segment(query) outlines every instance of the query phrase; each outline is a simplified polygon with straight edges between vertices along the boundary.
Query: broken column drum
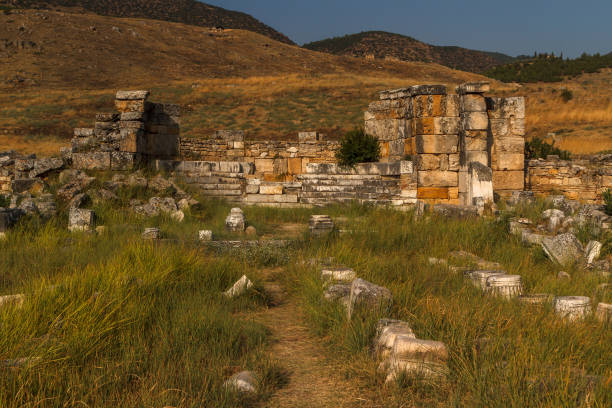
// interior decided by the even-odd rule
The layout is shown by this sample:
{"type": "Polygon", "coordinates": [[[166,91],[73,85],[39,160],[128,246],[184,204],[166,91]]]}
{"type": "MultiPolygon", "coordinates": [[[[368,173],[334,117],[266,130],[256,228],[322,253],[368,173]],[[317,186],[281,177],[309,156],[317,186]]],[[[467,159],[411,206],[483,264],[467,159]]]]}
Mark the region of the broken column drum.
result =
{"type": "Polygon", "coordinates": [[[487,286],[487,282],[489,278],[496,276],[505,275],[505,271],[473,271],[466,274],[472,281],[474,285],[486,291],[487,286]]]}
{"type": "Polygon", "coordinates": [[[555,312],[561,316],[570,320],[579,320],[584,318],[591,313],[591,300],[589,297],[579,296],[563,296],[555,298],[554,305],[555,312]]]}
{"type": "Polygon", "coordinates": [[[603,322],[612,322],[612,304],[600,303],[598,303],[596,311],[596,315],[597,319],[603,322]]]}
{"type": "Polygon", "coordinates": [[[520,296],[523,292],[522,279],[520,275],[507,275],[495,275],[488,278],[486,284],[486,292],[490,294],[508,299],[520,296]]]}

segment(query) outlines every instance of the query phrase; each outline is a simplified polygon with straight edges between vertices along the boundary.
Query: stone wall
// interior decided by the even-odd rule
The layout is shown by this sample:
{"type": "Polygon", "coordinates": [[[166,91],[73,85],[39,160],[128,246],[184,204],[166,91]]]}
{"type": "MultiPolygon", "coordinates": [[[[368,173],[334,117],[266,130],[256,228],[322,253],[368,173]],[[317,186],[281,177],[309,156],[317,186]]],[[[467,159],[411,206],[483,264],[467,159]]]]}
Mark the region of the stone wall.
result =
{"type": "Polygon", "coordinates": [[[352,201],[388,205],[402,206],[416,203],[416,173],[410,161],[360,164],[350,169],[341,167],[332,163],[308,163],[306,173],[297,176],[297,181],[269,181],[257,174],[255,163],[245,162],[181,161],[156,160],[155,165],[156,169],[171,173],[198,189],[206,196],[226,199],[238,203],[280,206],[323,205],[335,202],[344,203],[352,201]]]}
{"type": "Polygon", "coordinates": [[[63,155],[68,156],[72,161],[73,167],[80,169],[101,170],[105,169],[120,170],[130,170],[140,163],[159,158],[170,158],[175,157],[179,154],[180,106],[171,104],[153,103],[148,101],[149,91],[119,91],[116,95],[115,106],[116,112],[101,113],[97,114],[93,128],[83,128],[75,129],[71,147],[63,151],[63,155]]]}
{"type": "Polygon", "coordinates": [[[612,155],[598,155],[572,160],[561,160],[556,156],[550,156],[546,159],[529,160],[525,180],[527,189],[541,195],[558,194],[564,194],[567,198],[592,203],[602,203],[601,193],[608,188],[612,189],[612,155]]]}
{"type": "Polygon", "coordinates": [[[379,100],[370,104],[365,116],[365,130],[379,139],[384,161],[410,158],[414,161],[417,181],[417,198],[432,203],[464,204],[471,205],[480,197],[474,197],[469,193],[483,190],[479,188],[470,188],[469,184],[474,178],[468,174],[471,163],[480,163],[478,183],[490,178],[496,193],[501,196],[510,195],[512,191],[523,190],[524,154],[524,125],[525,111],[523,98],[487,98],[483,95],[490,90],[489,83],[469,83],[458,86],[455,94],[448,94],[445,85],[421,85],[381,92],[379,100]],[[492,176],[486,176],[487,167],[492,176]]]}
{"type": "Polygon", "coordinates": [[[336,141],[326,141],[321,133],[313,132],[299,132],[297,142],[287,141],[247,141],[243,131],[217,131],[210,139],[180,138],[180,156],[185,159],[192,160],[235,160],[249,162],[254,164],[256,173],[269,181],[286,181],[295,180],[296,176],[306,172],[306,168],[309,163],[332,163],[336,161],[335,155],[340,143],[336,141]]]}

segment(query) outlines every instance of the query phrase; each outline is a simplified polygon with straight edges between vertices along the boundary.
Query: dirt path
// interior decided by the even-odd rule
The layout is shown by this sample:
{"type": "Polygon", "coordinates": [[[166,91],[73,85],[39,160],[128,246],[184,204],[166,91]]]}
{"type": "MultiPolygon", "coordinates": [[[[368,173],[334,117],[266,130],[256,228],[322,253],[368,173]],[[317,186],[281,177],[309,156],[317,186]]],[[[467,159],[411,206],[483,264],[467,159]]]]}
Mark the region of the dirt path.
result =
{"type": "Polygon", "coordinates": [[[347,407],[370,407],[379,406],[364,398],[356,385],[352,382],[342,378],[343,368],[335,364],[326,356],[324,347],[319,339],[312,334],[305,323],[304,317],[295,300],[290,298],[279,284],[271,278],[265,285],[266,291],[270,294],[273,300],[273,306],[255,316],[255,319],[269,327],[272,333],[273,343],[270,348],[271,355],[280,362],[290,373],[289,384],[277,391],[271,399],[265,402],[265,407],[276,408],[298,408],[307,407],[311,408],[328,407],[340,408],[347,407]]]}

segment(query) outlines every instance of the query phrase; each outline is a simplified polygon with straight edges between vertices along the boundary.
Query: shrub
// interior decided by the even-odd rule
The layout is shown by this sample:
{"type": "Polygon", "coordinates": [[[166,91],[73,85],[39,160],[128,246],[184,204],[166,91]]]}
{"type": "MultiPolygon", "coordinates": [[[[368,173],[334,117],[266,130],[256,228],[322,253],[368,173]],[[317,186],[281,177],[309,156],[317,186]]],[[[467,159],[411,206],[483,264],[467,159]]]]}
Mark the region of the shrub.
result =
{"type": "Polygon", "coordinates": [[[605,209],[604,210],[607,215],[612,215],[612,192],[609,188],[602,193],[602,197],[604,201],[604,205],[605,209]]]}
{"type": "Polygon", "coordinates": [[[568,102],[573,99],[573,95],[572,91],[568,90],[569,89],[564,89],[561,93],[561,98],[565,101],[563,102],[568,102]]]}
{"type": "Polygon", "coordinates": [[[554,146],[554,142],[549,143],[538,137],[534,137],[531,141],[527,141],[525,145],[525,151],[527,159],[532,159],[545,158],[549,155],[558,155],[561,159],[565,160],[569,160],[571,155],[569,151],[562,150],[554,146]]]}
{"type": "Polygon", "coordinates": [[[355,129],[346,133],[341,142],[341,146],[336,155],[340,165],[345,166],[353,166],[358,163],[371,162],[375,162],[379,160],[380,156],[380,147],[377,138],[371,135],[365,133],[365,129],[361,128],[359,129],[355,129]]]}

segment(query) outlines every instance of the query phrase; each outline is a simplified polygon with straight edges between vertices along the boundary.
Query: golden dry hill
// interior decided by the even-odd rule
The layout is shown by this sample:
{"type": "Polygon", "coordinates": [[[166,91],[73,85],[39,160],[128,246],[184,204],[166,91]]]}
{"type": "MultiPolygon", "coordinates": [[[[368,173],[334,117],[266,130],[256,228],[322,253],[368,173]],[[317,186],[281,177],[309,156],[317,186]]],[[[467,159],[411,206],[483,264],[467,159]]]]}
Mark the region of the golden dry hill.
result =
{"type": "Polygon", "coordinates": [[[61,12],[42,10],[14,10],[7,14],[0,13],[0,121],[0,150],[15,148],[25,151],[54,152],[69,139],[73,127],[88,126],[94,112],[112,107],[112,95],[120,88],[144,88],[153,90],[153,99],[183,104],[183,134],[189,136],[206,136],[217,128],[245,128],[251,137],[273,138],[290,136],[299,130],[312,129],[323,130],[332,135],[361,124],[363,111],[379,90],[422,83],[444,83],[451,86],[466,81],[484,79],[478,75],[454,70],[434,64],[375,61],[325,54],[282,43],[251,31],[229,29],[223,30],[152,20],[107,17],[94,14],[61,12]]]}

